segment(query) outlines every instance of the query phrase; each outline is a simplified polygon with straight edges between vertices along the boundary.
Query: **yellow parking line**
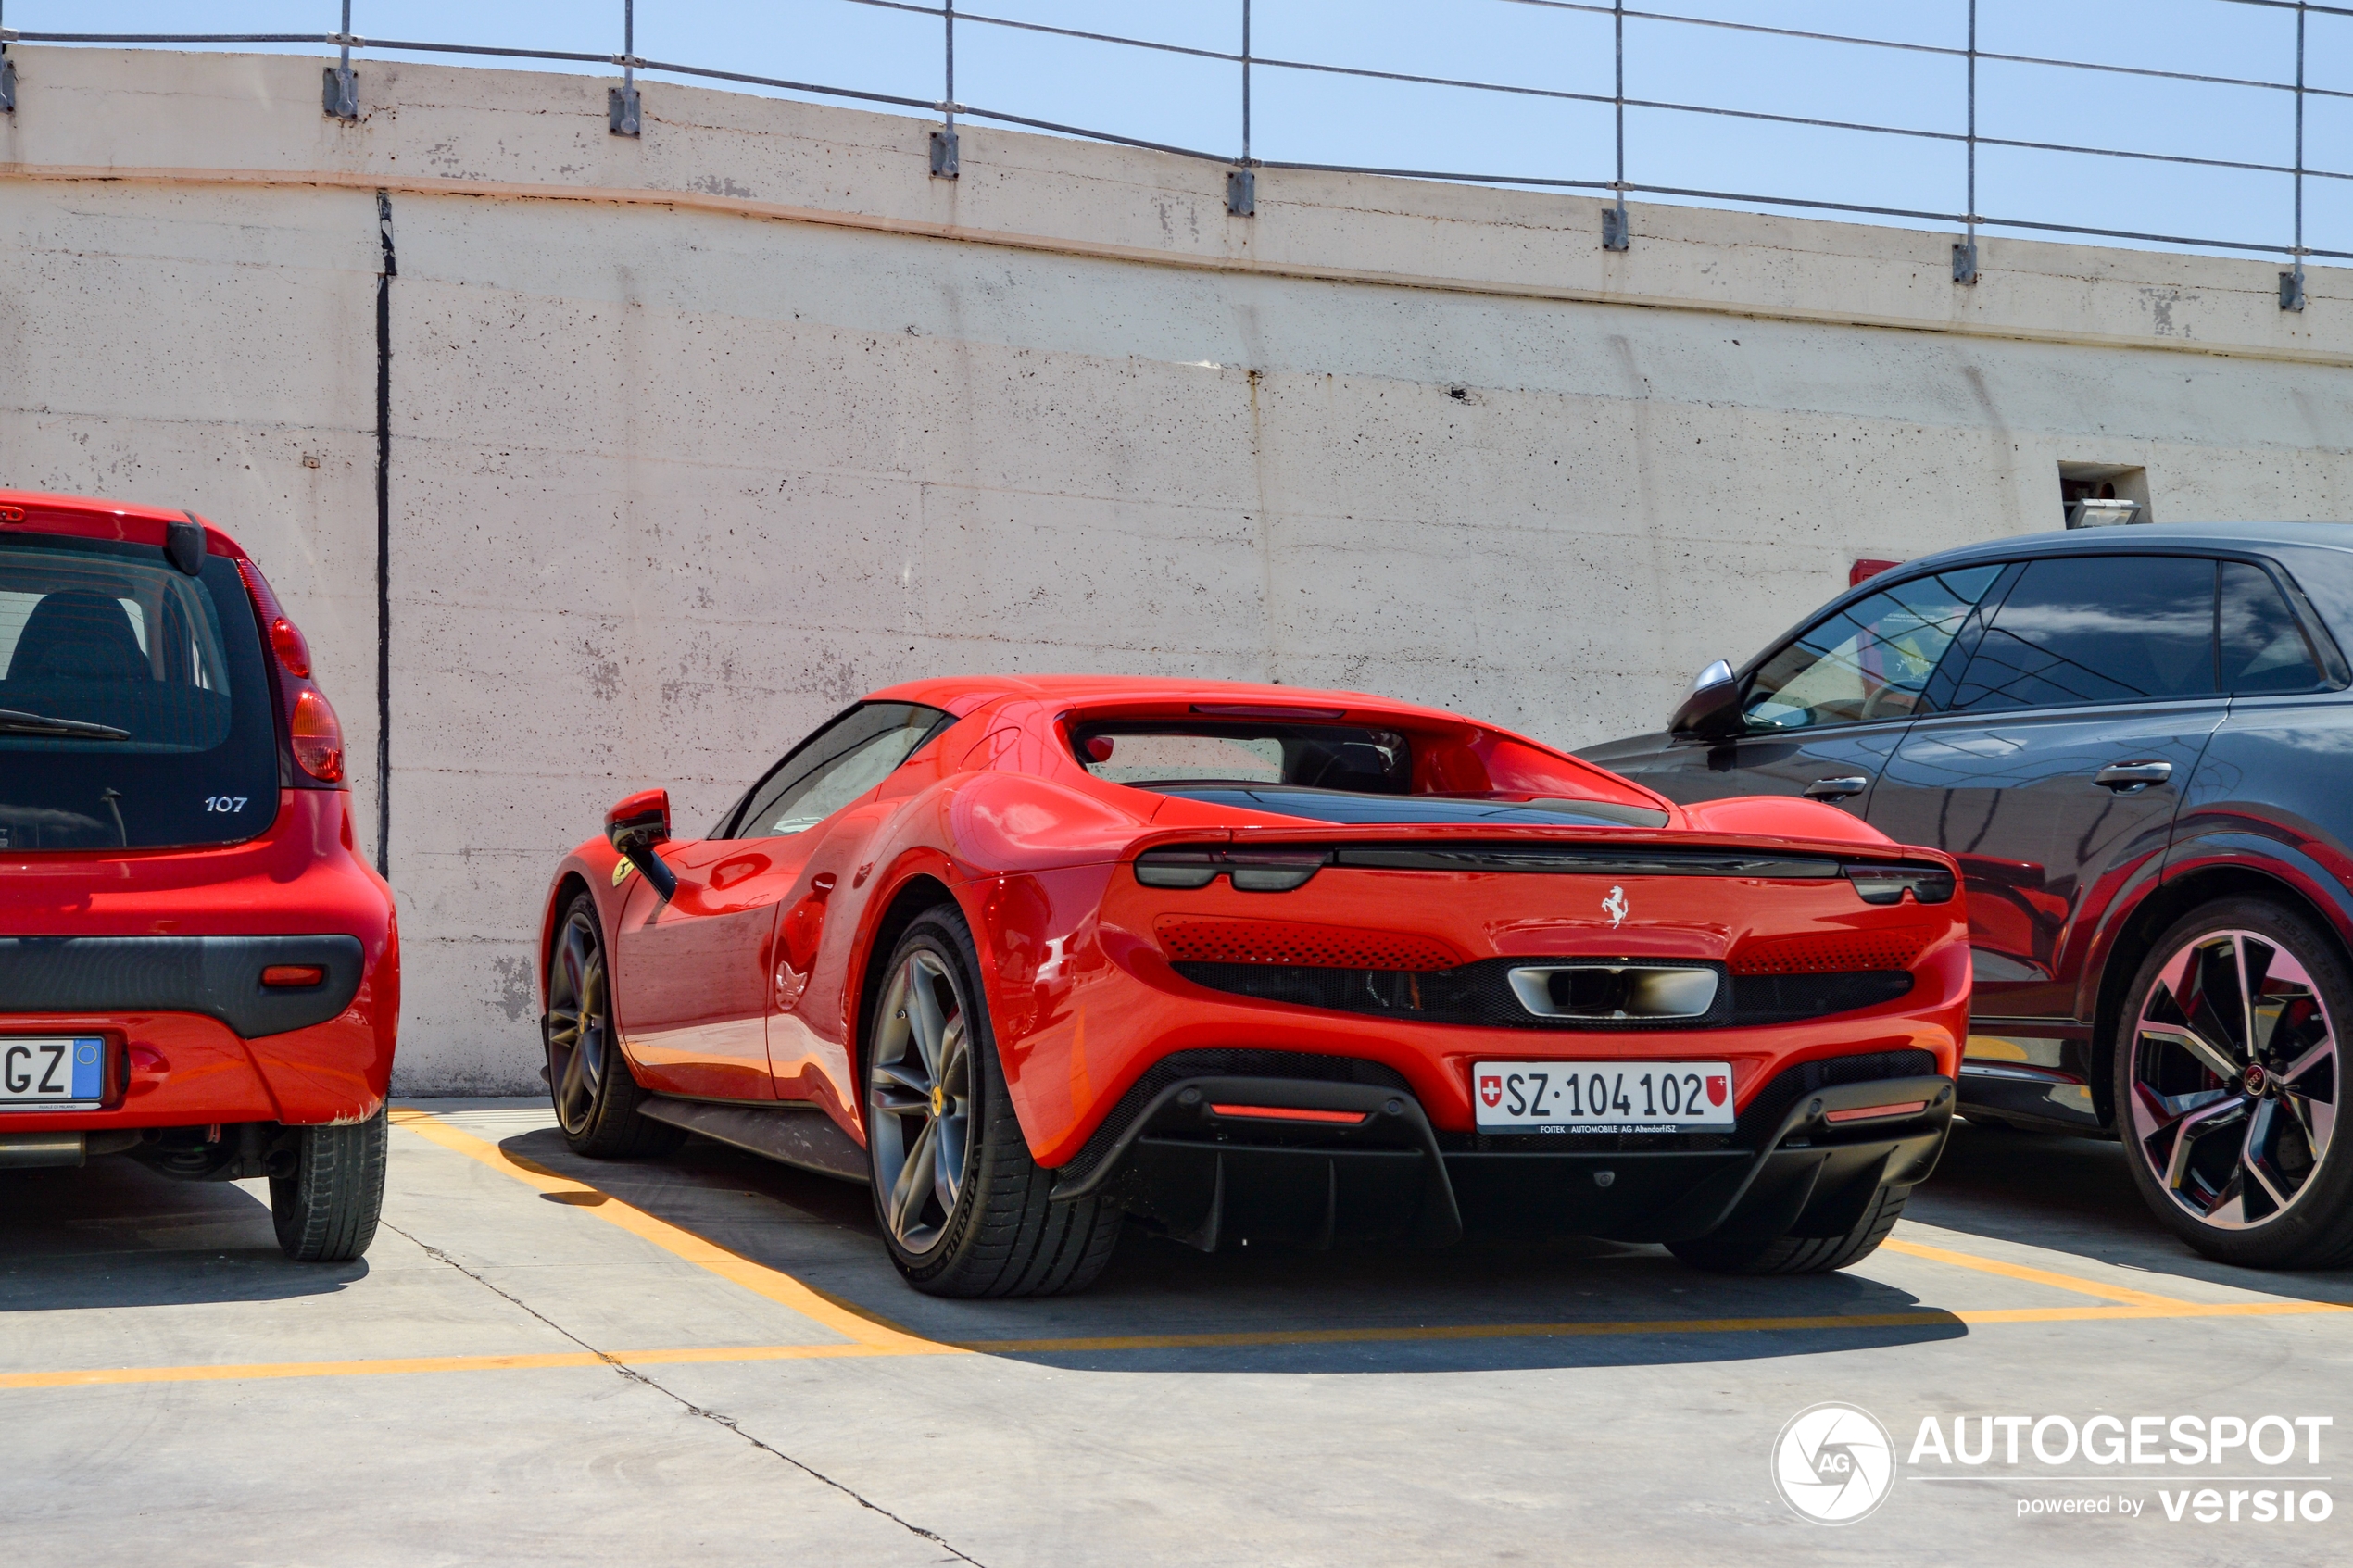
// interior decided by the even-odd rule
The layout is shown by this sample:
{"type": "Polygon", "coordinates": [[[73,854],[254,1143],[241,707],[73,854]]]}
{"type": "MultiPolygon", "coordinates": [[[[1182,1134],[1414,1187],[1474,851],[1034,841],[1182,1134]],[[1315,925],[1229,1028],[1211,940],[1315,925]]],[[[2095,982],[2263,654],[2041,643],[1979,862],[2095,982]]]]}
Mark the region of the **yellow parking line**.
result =
{"type": "MultiPolygon", "coordinates": [[[[1768,1317],[1399,1326],[1338,1329],[967,1341],[951,1348],[991,1355],[1076,1354],[1161,1349],[1248,1348],[1358,1344],[1929,1328],[2006,1324],[2342,1314],[2353,1307],[2308,1300],[2234,1303],[2027,1308],[1768,1317]]],[[[850,1343],[744,1347],[686,1347],[601,1353],[589,1351],[327,1361],[94,1369],[0,1374],[0,1390],[31,1388],[665,1364],[710,1364],[811,1360],[889,1358],[910,1353],[889,1346],[850,1343]]]]}
{"type": "Polygon", "coordinates": [[[926,1339],[810,1286],[792,1276],[752,1261],[582,1183],[506,1151],[426,1111],[397,1106],[389,1113],[393,1123],[543,1192],[556,1196],[594,1195],[605,1200],[579,1208],[696,1265],[788,1308],[863,1347],[902,1354],[957,1354],[957,1348],[926,1339]]]}
{"type": "Polygon", "coordinates": [[[289,1362],[90,1369],[0,1374],[0,1389],[377,1375],[488,1371],[891,1356],[902,1352],[854,1344],[712,1348],[686,1348],[606,1354],[589,1351],[289,1362]]]}
{"type": "Polygon", "coordinates": [[[2091,1321],[2143,1321],[2343,1314],[2353,1311],[2353,1307],[2333,1302],[2263,1300],[2228,1303],[2199,1303],[2186,1302],[2145,1306],[2120,1305],[2096,1307],[1957,1310],[1950,1315],[1967,1324],[2091,1321]]]}
{"type": "Polygon", "coordinates": [[[428,1357],[358,1361],[94,1369],[0,1374],[0,1389],[311,1377],[462,1371],[532,1369],[604,1365],[604,1359],[587,1351],[497,1356],[428,1357]]]}
{"type": "Polygon", "coordinates": [[[2080,1277],[1984,1258],[1890,1236],[1880,1245],[1885,1250],[2134,1306],[2173,1308],[2194,1305],[2176,1298],[2080,1277]]]}

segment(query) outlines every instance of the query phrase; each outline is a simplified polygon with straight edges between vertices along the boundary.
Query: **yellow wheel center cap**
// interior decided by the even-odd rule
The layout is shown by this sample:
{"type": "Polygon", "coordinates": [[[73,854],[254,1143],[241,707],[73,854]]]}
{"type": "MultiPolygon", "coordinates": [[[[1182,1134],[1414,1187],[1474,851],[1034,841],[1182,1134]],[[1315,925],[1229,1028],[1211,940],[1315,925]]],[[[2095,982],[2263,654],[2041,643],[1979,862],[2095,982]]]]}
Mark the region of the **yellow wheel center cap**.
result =
{"type": "Polygon", "coordinates": [[[932,1114],[936,1117],[944,1115],[947,1105],[947,1098],[943,1086],[936,1085],[932,1091],[930,1102],[932,1114]]]}

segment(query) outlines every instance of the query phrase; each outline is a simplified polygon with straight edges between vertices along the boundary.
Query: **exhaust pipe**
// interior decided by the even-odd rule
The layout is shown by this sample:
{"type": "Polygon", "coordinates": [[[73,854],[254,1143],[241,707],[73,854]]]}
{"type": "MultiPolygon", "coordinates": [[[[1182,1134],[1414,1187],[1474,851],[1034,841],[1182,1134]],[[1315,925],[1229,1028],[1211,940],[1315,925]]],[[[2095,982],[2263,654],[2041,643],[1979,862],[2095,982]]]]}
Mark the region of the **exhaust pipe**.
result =
{"type": "Polygon", "coordinates": [[[85,1134],[76,1133],[56,1133],[0,1135],[0,1170],[43,1167],[80,1167],[86,1161],[85,1134]]]}
{"type": "Polygon", "coordinates": [[[136,1130],[107,1130],[93,1134],[79,1133],[0,1134],[0,1170],[44,1167],[82,1167],[90,1157],[120,1153],[139,1144],[142,1134],[136,1130]]]}

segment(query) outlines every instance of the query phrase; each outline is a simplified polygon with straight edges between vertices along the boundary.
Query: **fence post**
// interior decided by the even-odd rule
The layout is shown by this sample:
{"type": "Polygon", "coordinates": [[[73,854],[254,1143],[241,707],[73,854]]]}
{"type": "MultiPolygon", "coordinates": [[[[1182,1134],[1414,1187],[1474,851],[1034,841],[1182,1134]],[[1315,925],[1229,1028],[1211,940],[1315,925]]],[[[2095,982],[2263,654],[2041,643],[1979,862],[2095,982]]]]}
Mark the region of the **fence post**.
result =
{"type": "Polygon", "coordinates": [[[954,0],[944,0],[944,96],[940,106],[943,115],[943,128],[930,134],[930,172],[933,177],[953,180],[959,178],[959,143],[955,120],[954,32],[954,0]]]}
{"type": "Polygon", "coordinates": [[[609,127],[613,134],[635,138],[640,134],[641,119],[639,95],[634,82],[635,52],[634,44],[634,0],[623,0],[624,39],[621,61],[624,73],[623,84],[617,89],[609,89],[609,127]]]}
{"type": "Polygon", "coordinates": [[[2296,65],[2295,93],[2295,140],[2293,271],[2280,273],[2280,306],[2283,310],[2300,312],[2305,308],[2304,182],[2304,140],[2306,84],[2306,20],[2309,7],[2305,0],[2298,0],[2296,10],[2296,65]]]}
{"type": "Polygon", "coordinates": [[[328,116],[346,121],[356,121],[358,115],[355,77],[351,66],[351,0],[342,0],[339,39],[340,54],[338,65],[324,70],[323,108],[328,116]]]}
{"type": "Polygon", "coordinates": [[[1227,206],[1230,216],[1254,217],[1254,171],[1252,150],[1252,10],[1251,0],[1241,0],[1241,146],[1238,167],[1228,171],[1227,179],[1227,206]]]}
{"type": "Polygon", "coordinates": [[[1613,187],[1617,196],[1614,208],[1604,211],[1603,242],[1605,250],[1621,252],[1629,249],[1630,238],[1625,200],[1626,183],[1624,48],[1624,0],[1614,0],[1615,57],[1614,100],[1616,157],[1613,187]]]}
{"type": "Polygon", "coordinates": [[[1968,0],[1967,68],[1967,169],[1965,211],[1966,239],[1953,247],[1953,277],[1956,283],[1972,285],[1978,282],[1976,174],[1977,141],[1977,0],[1968,0]]]}

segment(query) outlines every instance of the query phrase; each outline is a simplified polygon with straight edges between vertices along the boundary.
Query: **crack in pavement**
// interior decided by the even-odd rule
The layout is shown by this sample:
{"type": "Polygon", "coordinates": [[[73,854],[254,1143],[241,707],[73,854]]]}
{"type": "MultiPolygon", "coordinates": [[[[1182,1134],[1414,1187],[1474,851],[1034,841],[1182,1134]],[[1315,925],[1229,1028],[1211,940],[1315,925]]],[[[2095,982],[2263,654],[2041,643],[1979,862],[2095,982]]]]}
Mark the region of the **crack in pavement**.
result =
{"type": "Polygon", "coordinates": [[[441,1249],[385,1221],[379,1221],[381,1227],[405,1238],[435,1261],[447,1265],[597,1358],[621,1375],[674,1401],[691,1414],[719,1425],[757,1449],[783,1461],[892,1523],[947,1551],[958,1561],[981,1568],[986,1565],[954,1546],[938,1534],[901,1517],[848,1486],[747,1431],[734,1418],[698,1404],[629,1365],[611,1353],[588,1343],[512,1293],[502,1288],[441,1249]]]}

